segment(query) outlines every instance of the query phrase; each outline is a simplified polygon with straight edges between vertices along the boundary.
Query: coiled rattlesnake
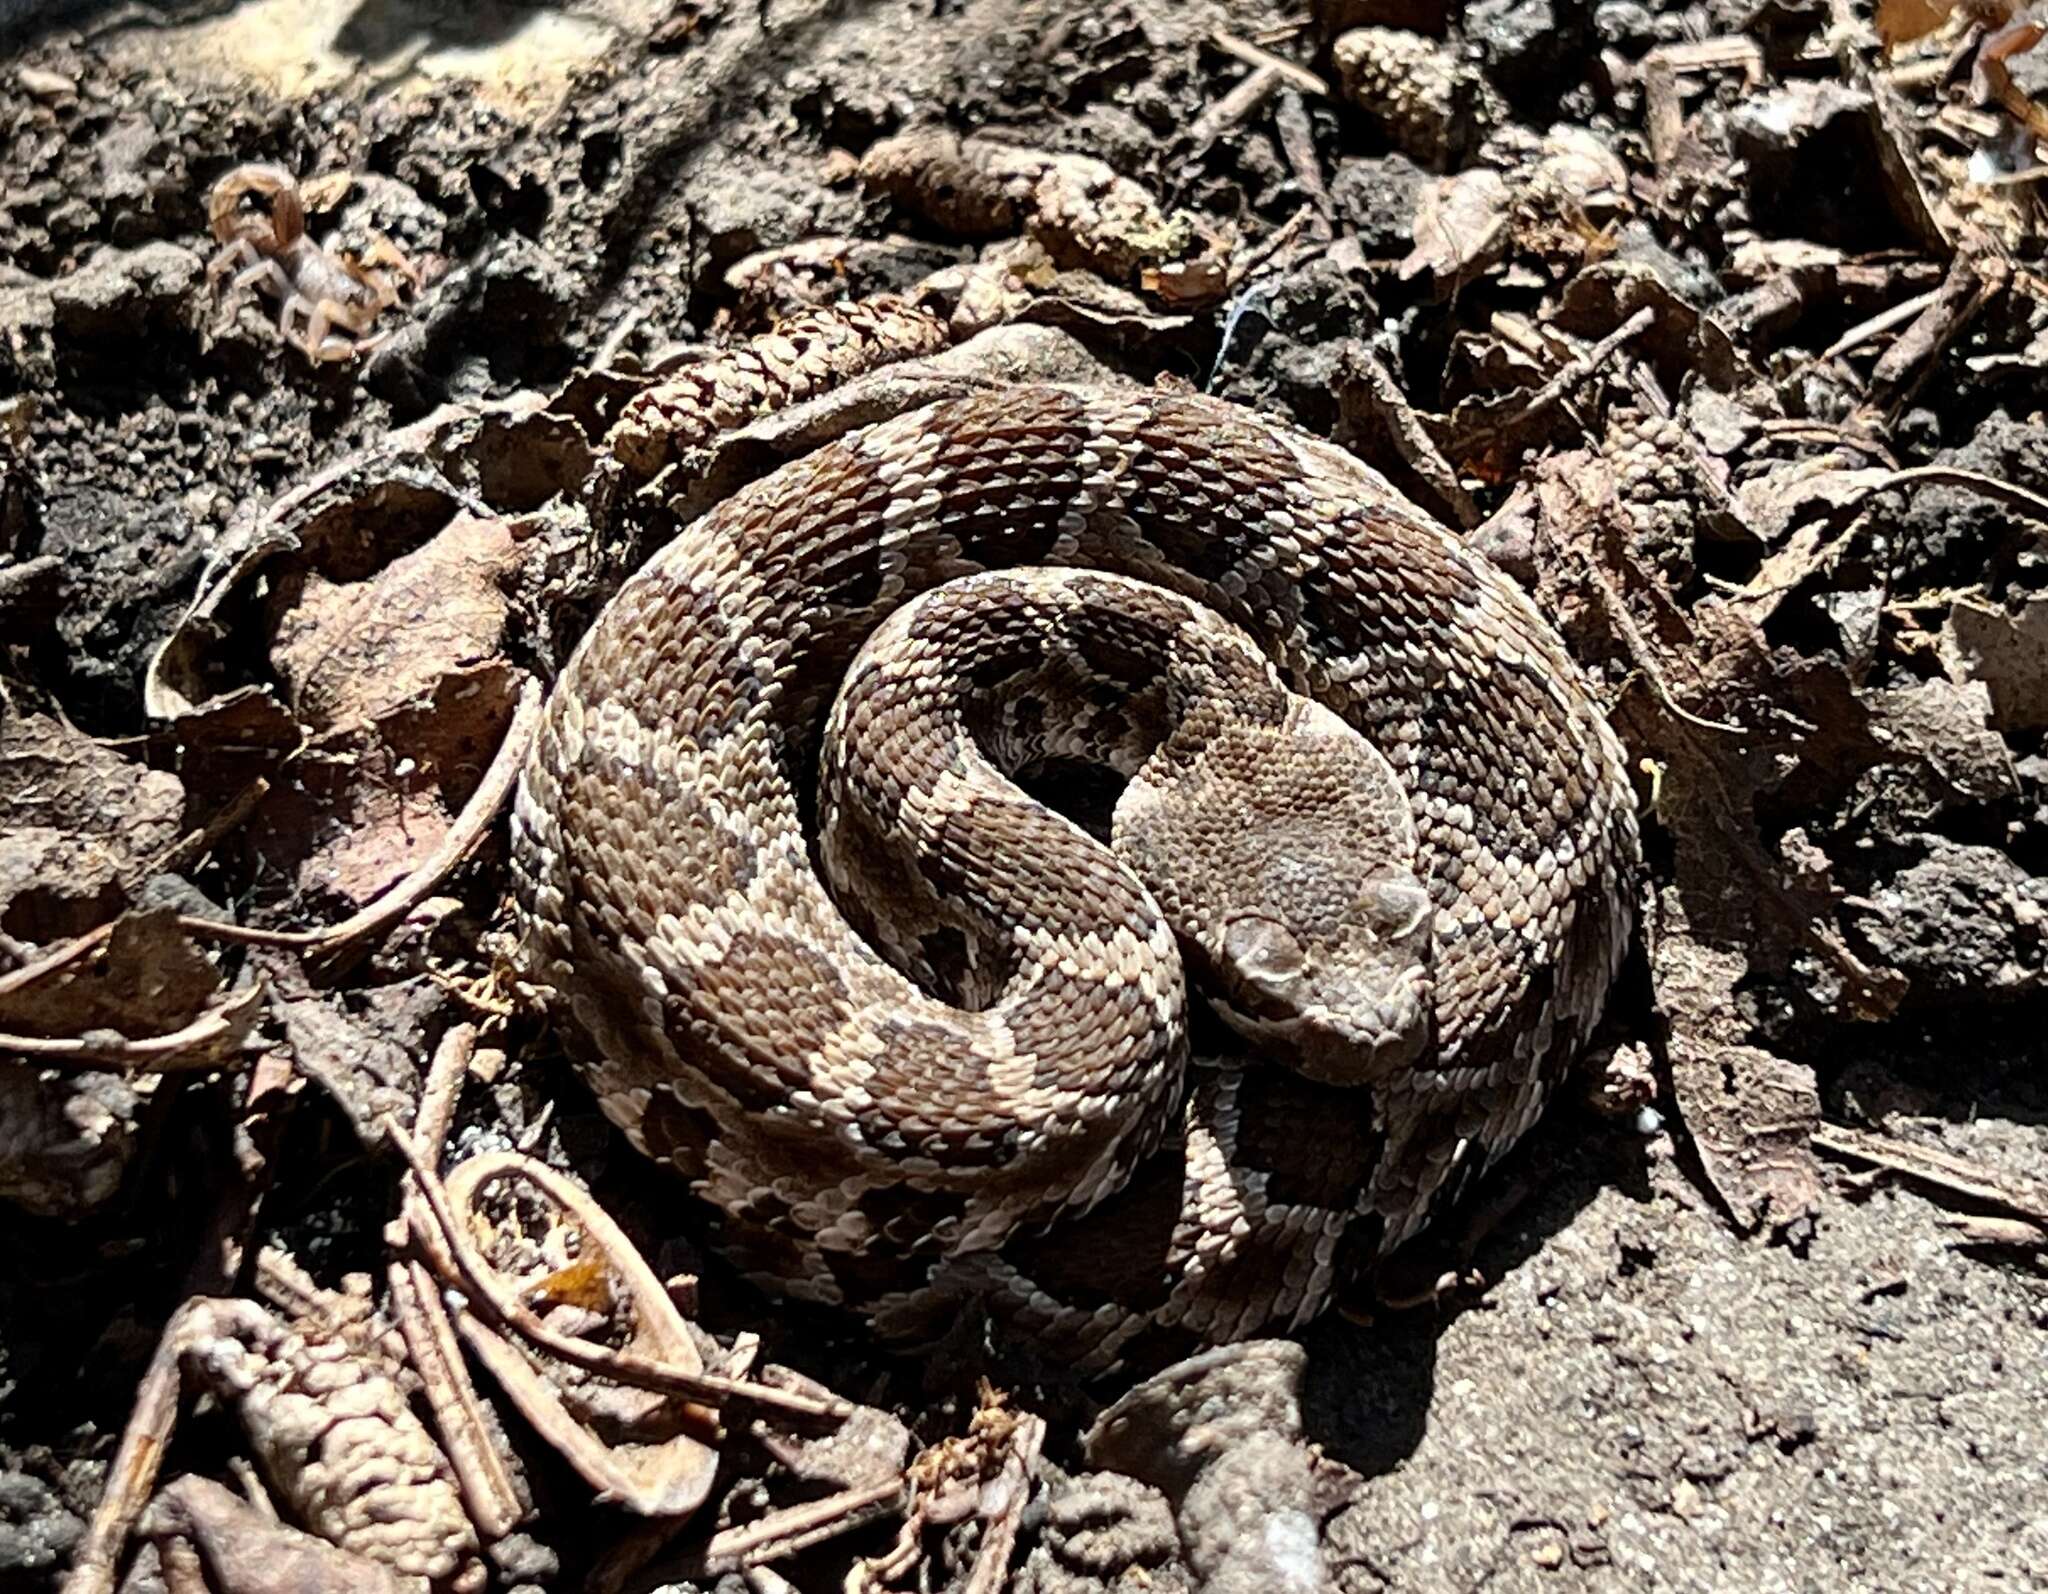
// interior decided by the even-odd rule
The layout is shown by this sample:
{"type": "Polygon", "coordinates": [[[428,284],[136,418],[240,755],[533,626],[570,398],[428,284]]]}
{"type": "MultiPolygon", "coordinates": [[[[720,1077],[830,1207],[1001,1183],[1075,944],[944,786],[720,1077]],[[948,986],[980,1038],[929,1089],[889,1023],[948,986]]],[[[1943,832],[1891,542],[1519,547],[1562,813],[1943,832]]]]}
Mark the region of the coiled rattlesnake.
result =
{"type": "Polygon", "coordinates": [[[860,1306],[890,1335],[919,1334],[969,1292],[1089,1368],[1112,1365],[1143,1332],[1222,1341],[1301,1321],[1324,1305],[1344,1267],[1412,1234],[1453,1172],[1481,1164],[1525,1131],[1596,1021],[1628,939],[1637,829],[1620,747],[1558,639],[1515,585],[1339,449],[1210,398],[1022,386],[951,401],[875,425],[780,468],[691,525],[620,590],[560,679],[520,790],[513,827],[526,960],[607,1111],[647,1153],[673,1162],[722,1216],[721,1239],[745,1268],[802,1297],[860,1306]],[[1138,875],[1002,777],[1073,755],[1105,759],[1129,777],[1111,832],[1138,875]],[[1182,948],[1254,1050],[1186,1082],[1182,948]],[[870,740],[824,758],[821,855],[845,875],[835,899],[805,838],[820,724],[864,642],[833,719],[870,740]]]}

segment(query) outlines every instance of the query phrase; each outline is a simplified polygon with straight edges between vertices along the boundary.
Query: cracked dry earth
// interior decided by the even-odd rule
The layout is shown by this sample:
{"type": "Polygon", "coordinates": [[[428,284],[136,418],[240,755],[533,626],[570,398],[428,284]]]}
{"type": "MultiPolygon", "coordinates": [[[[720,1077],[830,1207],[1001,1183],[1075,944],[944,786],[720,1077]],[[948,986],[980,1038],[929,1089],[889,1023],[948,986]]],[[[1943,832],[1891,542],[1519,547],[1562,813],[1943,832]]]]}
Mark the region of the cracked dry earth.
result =
{"type": "MultiPolygon", "coordinates": [[[[1319,40],[1357,22],[1436,27],[1444,7],[982,0],[455,6],[357,0],[256,0],[242,5],[0,7],[0,400],[29,453],[0,452],[4,710],[54,710],[100,744],[73,771],[94,793],[151,764],[120,816],[158,852],[211,808],[183,814],[140,685],[232,524],[436,403],[547,388],[622,351],[646,361],[756,329],[744,261],[821,236],[858,292],[899,288],[971,256],[973,245],[886,209],[848,178],[859,151],[921,119],[1098,157],[1270,242],[1314,196],[1292,161],[1320,161],[1339,241],[1262,277],[1219,362],[1229,304],[1185,314],[1092,301],[1053,317],[1148,379],[1161,371],[1337,429],[1384,465],[1388,429],[1358,423],[1352,355],[1367,345],[1445,412],[1480,370],[1532,388],[1562,360],[1535,325],[1600,271],[1685,289],[1647,298],[1668,341],[1701,298],[1780,295],[1734,326],[1811,415],[1842,413],[1819,355],[1853,323],[1948,280],[1871,188],[1849,212],[1807,216],[1797,195],[1818,169],[1875,185],[1870,152],[1814,106],[1825,16],[1796,7],[1477,0],[1455,19],[1466,46],[1441,103],[1597,131],[1636,182],[1675,164],[1694,183],[1659,213],[1639,199],[1610,261],[1564,226],[1507,260],[1435,262],[1437,294],[1404,276],[1428,180],[1474,156],[1452,128],[1428,160],[1304,88],[1257,102],[1179,166],[1157,152],[1246,81],[1220,30],[1341,75],[1319,40]],[[207,184],[246,158],[364,175],[353,194],[402,245],[455,267],[382,359],[311,373],[252,305],[216,313],[201,296],[207,184]],[[1706,40],[1738,70],[1680,108],[1697,149],[1665,149],[1621,62],[1706,40]],[[1778,279],[1736,259],[1759,232],[1791,262],[1778,279]],[[1784,96],[1745,110],[1756,77],[1800,61],[1784,96]],[[1769,184],[1723,186],[1732,141],[1769,184]],[[1497,344],[1448,345],[1514,323],[1497,344]]],[[[1956,1228],[1957,1202],[1807,1146],[1817,1122],[1881,1128],[2012,1182],[2048,1180],[2044,943],[2043,685],[2019,628],[1989,701],[1939,758],[1955,790],[1794,783],[1770,819],[1785,858],[1823,841],[1861,954],[1909,987],[1880,1023],[1852,1017],[1837,963],[1775,946],[1758,897],[1751,973],[1718,988],[1718,1012],[1793,1071],[1802,1089],[1772,1096],[1732,1045],[1711,1052],[1705,1078],[1659,1073],[1655,1111],[1614,1119],[1564,1099],[1481,1194],[1493,1222],[1469,1254],[1484,1294],[1309,1330],[1303,1426],[1340,1471],[1323,1549],[1341,1590],[2018,1590],[2048,1587],[2048,1292],[2040,1255],[1956,1228]]],[[[79,1138],[132,1149],[0,1210],[0,1594],[53,1588],[92,1504],[150,1346],[203,1258],[236,1099],[222,1084],[150,1100],[102,1074],[63,1108],[79,1138]]],[[[665,1196],[536,1037],[471,1095],[467,1145],[533,1144],[595,1188],[669,1273],[703,1269],[720,1330],[760,1329],[777,1357],[936,1436],[958,1426],[959,1406],[832,1324],[777,1314],[692,1251],[665,1196]]],[[[1895,452],[2048,490],[2037,351],[2021,316],[1991,312],[1885,434],[1895,452]]],[[[304,1090],[265,1220],[316,1271],[367,1266],[392,1188],[319,1089],[304,1090]]],[[[1891,511],[1883,534],[1909,552],[1883,592],[2000,619],[2039,583],[2025,525],[1940,488],[1891,511]]],[[[254,824],[259,867],[59,900],[72,935],[125,906],[243,895],[297,925],[344,917],[350,880],[390,860],[280,844],[334,814],[305,795],[254,824]]],[[[1669,518],[1635,550],[1673,583],[1672,616],[1801,548],[1789,513],[1759,548],[1669,518]]],[[[1667,950],[1708,922],[1681,760],[1655,747],[1667,784],[1650,860],[1667,950]]],[[[1773,624],[1772,644],[1841,670],[1882,582],[1800,568],[1827,589],[1773,624]]],[[[394,957],[326,1017],[416,1056],[441,989],[394,957]]],[[[1619,379],[1520,451],[1508,476],[1591,472],[1600,407],[1624,403],[1619,379]]],[[[1641,1044],[1693,1020],[1663,1016],[1683,961],[1651,947],[1616,999],[1618,1038],[1641,1044]]],[[[1876,712],[1845,685],[1818,710],[1791,668],[1747,689],[1792,720],[1876,712]]],[[[1952,630],[1900,648],[1885,689],[1941,689],[1952,630]]],[[[491,859],[459,883],[472,951],[503,885],[491,859]]],[[[1041,1590],[1187,1586],[1166,1562],[1113,1582],[1035,1571],[1041,1590]]],[[[1560,317],[1580,352],[1622,320],[1574,321],[1623,292],[1601,287],[1560,317]]],[[[1719,344],[1644,357],[1675,393],[1719,344]]],[[[1744,432],[1732,401],[1681,410],[1692,436],[1744,432]]],[[[274,1018],[303,1051],[324,1033],[303,1003],[274,1018]]],[[[195,1471],[226,1449],[220,1423],[180,1442],[195,1471]]],[[[424,810],[355,814],[386,845],[424,810]]],[[[1595,604],[1548,590],[1576,646],[1595,604]]],[[[0,892],[48,866],[1,848],[0,892]]],[[[1079,1467],[1073,1418],[1048,1437],[1049,1457],[1079,1467]]],[[[1617,703],[1638,671],[1596,647],[1617,703]]],[[[42,940],[3,911],[8,946],[42,940]]],[[[1477,470],[1491,512],[1509,485],[1477,470]]],[[[31,798],[7,752],[8,801],[31,798]]]]}

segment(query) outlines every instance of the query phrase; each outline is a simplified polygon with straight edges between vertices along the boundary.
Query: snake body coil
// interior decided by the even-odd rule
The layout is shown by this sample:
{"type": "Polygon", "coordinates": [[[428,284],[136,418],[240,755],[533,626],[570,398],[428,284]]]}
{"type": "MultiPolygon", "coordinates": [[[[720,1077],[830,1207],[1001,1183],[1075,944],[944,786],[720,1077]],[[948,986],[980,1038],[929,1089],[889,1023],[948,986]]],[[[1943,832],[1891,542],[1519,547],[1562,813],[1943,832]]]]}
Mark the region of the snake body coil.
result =
{"type": "Polygon", "coordinates": [[[1626,945],[1637,834],[1620,747],[1559,640],[1515,585],[1344,452],[1214,399],[1020,386],[945,403],[873,426],[779,469],[691,525],[620,590],[559,680],[519,793],[513,830],[526,963],[608,1113],[646,1153],[672,1162],[721,1215],[721,1240],[747,1270],[803,1297],[861,1307],[889,1334],[924,1332],[944,1305],[970,1292],[1087,1367],[1112,1365],[1148,1330],[1221,1341],[1299,1322],[1323,1307],[1345,1265],[1409,1236],[1453,1172],[1482,1164],[1526,1130],[1595,1023],[1626,945]],[[1030,712],[969,704],[954,730],[825,759],[823,855],[840,866],[839,898],[820,879],[805,832],[821,722],[865,643],[834,722],[900,729],[898,710],[925,680],[1036,694],[1030,712]],[[1110,852],[1007,782],[1013,769],[1067,743],[1130,748],[1110,852]],[[1285,1065],[1251,1055],[1189,1070],[1182,955],[1228,983],[1221,1006],[1245,1035],[1276,1037],[1285,1065]],[[1266,869],[1243,824],[1205,822],[1228,783],[1325,866],[1266,869]],[[1147,686],[1169,657],[1245,704],[1245,724],[1220,727],[1180,688],[1147,686]],[[897,828],[869,826],[849,805],[863,793],[897,828]],[[958,580],[1014,569],[1017,587],[958,580]],[[1106,608],[1124,629],[1076,618],[1106,608]]]}

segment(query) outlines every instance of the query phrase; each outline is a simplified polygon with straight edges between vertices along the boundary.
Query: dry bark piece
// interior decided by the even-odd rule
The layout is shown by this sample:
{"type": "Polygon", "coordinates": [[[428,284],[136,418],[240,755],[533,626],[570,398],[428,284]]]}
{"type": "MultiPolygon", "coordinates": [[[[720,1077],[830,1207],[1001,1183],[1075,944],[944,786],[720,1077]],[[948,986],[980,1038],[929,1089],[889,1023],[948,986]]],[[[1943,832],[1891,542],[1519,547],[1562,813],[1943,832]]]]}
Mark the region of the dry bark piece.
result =
{"type": "Polygon", "coordinates": [[[271,1022],[295,1071],[318,1084],[341,1110],[364,1145],[379,1145],[378,1121],[386,1113],[410,1117],[421,1086],[418,1060],[427,1028],[446,1003],[445,993],[421,980],[382,988],[370,1001],[348,1002],[331,992],[313,989],[300,956],[283,949],[261,949],[251,957],[266,972],[271,1022]]]}
{"type": "MultiPolygon", "coordinates": [[[[2048,1182],[1987,1168],[1969,1160],[1932,1147],[1915,1144],[1890,1136],[1826,1123],[1815,1130],[1814,1143],[1823,1153],[1892,1171],[1942,1195],[1984,1206],[2020,1227],[1995,1234],[1996,1243],[2040,1246],[2048,1243],[2048,1182]]],[[[1973,1243],[1974,1237],[1966,1228],[1962,1243],[1973,1243]]]]}
{"type": "MultiPolygon", "coordinates": [[[[697,1345],[661,1282],[622,1232],[586,1193],[542,1164],[506,1152],[473,1157],[449,1174],[446,1189],[452,1206],[483,1233],[475,1251],[500,1290],[518,1293],[557,1330],[692,1373],[704,1371],[697,1345]],[[487,1193],[503,1194],[520,1186],[522,1197],[486,1219],[487,1193]],[[535,1226],[535,1204],[550,1214],[535,1226]]],[[[617,1384],[555,1360],[534,1345],[488,1322],[472,1310],[457,1316],[459,1332],[530,1423],[601,1496],[641,1515],[677,1519],[689,1517],[704,1500],[716,1473],[718,1452],[706,1439],[718,1432],[716,1414],[685,1399],[617,1384]]]]}
{"type": "MultiPolygon", "coordinates": [[[[914,1441],[909,1428],[894,1414],[864,1406],[825,1433],[817,1433],[814,1426],[792,1430],[773,1412],[763,1412],[748,1425],[749,1436],[792,1477],[808,1484],[827,1486],[836,1491],[858,1491],[900,1481],[914,1441]]],[[[830,1390],[799,1373],[771,1364],[760,1369],[762,1382],[817,1398],[831,1395],[830,1390]]]]}
{"type": "Polygon", "coordinates": [[[1991,728],[1991,699],[1988,687],[1978,682],[1959,684],[1939,679],[1891,689],[1866,691],[1860,695],[1871,716],[1872,738],[1919,762],[1939,784],[1928,808],[1915,817],[1924,818],[1954,802],[2001,802],[2020,795],[2020,781],[2007,742],[1991,728]]]}

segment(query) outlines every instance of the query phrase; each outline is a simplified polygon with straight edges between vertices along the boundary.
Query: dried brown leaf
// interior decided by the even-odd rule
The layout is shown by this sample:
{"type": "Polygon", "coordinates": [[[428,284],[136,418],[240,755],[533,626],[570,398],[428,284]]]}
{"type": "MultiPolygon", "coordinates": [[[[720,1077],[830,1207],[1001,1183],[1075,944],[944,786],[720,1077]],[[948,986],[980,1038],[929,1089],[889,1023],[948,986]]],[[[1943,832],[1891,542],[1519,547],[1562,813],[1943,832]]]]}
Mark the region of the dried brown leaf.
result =
{"type": "Polygon", "coordinates": [[[185,806],[178,777],[131,760],[56,719],[17,711],[0,699],[0,809],[8,818],[0,833],[0,937],[18,943],[43,944],[83,933],[118,914],[177,835],[185,806]]]}
{"type": "Polygon", "coordinates": [[[1878,0],[1874,23],[1881,41],[1888,50],[1933,33],[1945,23],[1954,8],[1954,0],[1878,0]]]}
{"type": "Polygon", "coordinates": [[[1660,935],[1652,960],[1658,1003],[1668,1024],[1667,1043],[1674,1095],[1716,1196],[1740,1232],[1781,1231],[1817,1212],[1821,1183],[1809,1143],[1820,1118],[1820,1104],[1812,1073],[1742,1040],[1736,988],[1749,969],[1741,951],[1708,946],[1683,933],[1660,935]]]}
{"type": "Polygon", "coordinates": [[[1504,258],[1509,240],[1512,196],[1507,181],[1499,172],[1481,167],[1427,183],[1419,192],[1410,231],[1415,245],[1398,269],[1403,281],[1428,273],[1441,293],[1478,276],[1504,258]]]}
{"type": "Polygon", "coordinates": [[[2029,597],[2016,614],[1971,598],[1953,602],[1941,638],[1940,652],[1944,668],[1953,681],[1981,681],[1990,691],[1994,725],[2001,729],[2028,730],[2048,726],[2048,594],[2029,597]]]}
{"type": "Polygon", "coordinates": [[[219,970],[178,925],[176,912],[166,906],[132,911],[122,915],[95,956],[76,960],[21,988],[0,992],[0,1032],[43,1037],[80,1036],[92,1031],[110,1031],[130,1039],[172,1033],[198,1017],[214,999],[222,984],[219,970]]]}
{"type": "Polygon", "coordinates": [[[365,581],[335,583],[312,571],[282,581],[272,661],[299,718],[315,730],[359,725],[430,691],[452,671],[497,657],[508,609],[504,585],[521,562],[521,547],[505,520],[459,513],[426,544],[390,562],[365,581]]]}

